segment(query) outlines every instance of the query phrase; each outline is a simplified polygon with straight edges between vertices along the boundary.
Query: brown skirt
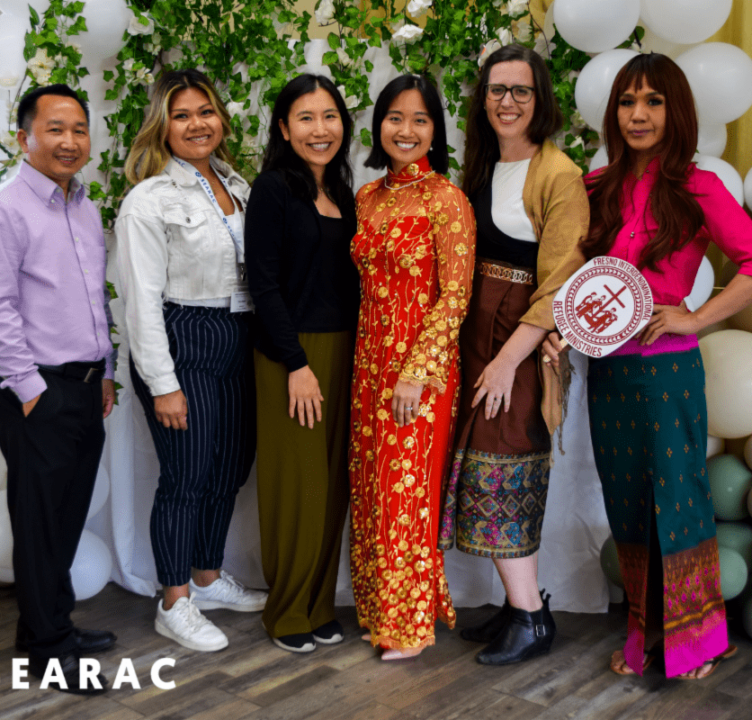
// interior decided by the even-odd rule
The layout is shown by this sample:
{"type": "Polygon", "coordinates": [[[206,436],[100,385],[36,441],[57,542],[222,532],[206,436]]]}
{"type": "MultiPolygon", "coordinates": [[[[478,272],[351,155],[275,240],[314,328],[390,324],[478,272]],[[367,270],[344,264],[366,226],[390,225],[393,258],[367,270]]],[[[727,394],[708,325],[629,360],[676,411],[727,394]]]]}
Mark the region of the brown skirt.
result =
{"type": "Polygon", "coordinates": [[[455,537],[460,550],[480,556],[507,558],[529,556],[538,550],[548,485],[550,448],[550,437],[541,412],[542,388],[538,372],[538,354],[535,350],[516,369],[509,412],[500,411],[494,419],[485,420],[485,399],[474,409],[470,406],[477,390],[474,386],[480,375],[519,325],[520,319],[530,307],[529,300],[537,287],[476,273],[469,313],[461,329],[460,342],[463,376],[454,459],[445,485],[443,514],[438,546],[444,550],[452,547],[455,537]]]}

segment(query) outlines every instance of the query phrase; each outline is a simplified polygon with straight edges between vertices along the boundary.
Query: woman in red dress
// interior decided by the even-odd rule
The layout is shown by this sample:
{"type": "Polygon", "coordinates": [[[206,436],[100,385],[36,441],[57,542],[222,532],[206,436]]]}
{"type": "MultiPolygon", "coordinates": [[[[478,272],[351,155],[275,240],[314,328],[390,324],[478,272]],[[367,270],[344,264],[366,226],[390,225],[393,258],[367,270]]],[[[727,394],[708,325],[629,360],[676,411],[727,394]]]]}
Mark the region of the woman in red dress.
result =
{"type": "Polygon", "coordinates": [[[374,148],[365,165],[389,170],[386,176],[362,187],[357,196],[358,230],[350,248],[361,277],[361,301],[353,384],[349,462],[351,485],[351,565],[354,595],[360,624],[370,632],[363,638],[386,649],[381,659],[390,660],[413,656],[435,642],[434,625],[437,617],[453,627],[456,620],[444,573],[443,554],[437,548],[441,483],[447,464],[458,390],[458,340],[460,324],[466,314],[471,290],[475,242],[474,214],[464,194],[443,176],[449,165],[442,105],[436,90],[424,77],[402,76],[389,83],[376,101],[373,123],[374,148]]]}

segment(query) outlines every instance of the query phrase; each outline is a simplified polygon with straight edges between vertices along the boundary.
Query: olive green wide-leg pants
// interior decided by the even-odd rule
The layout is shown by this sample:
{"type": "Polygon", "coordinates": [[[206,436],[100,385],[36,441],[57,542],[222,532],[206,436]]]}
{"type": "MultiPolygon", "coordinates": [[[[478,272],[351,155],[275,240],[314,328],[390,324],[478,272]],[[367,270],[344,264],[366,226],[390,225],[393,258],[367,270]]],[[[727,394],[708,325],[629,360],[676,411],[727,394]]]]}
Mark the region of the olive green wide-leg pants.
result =
{"type": "Polygon", "coordinates": [[[324,396],[321,422],[316,422],[314,428],[301,427],[297,418],[291,419],[288,413],[288,373],[285,365],[270,360],[257,350],[255,354],[258,429],[257,480],[262,562],[264,575],[270,589],[263,617],[263,625],[272,637],[310,632],[334,619],[334,602],[342,534],[349,501],[349,487],[347,469],[347,445],[349,429],[349,401],[353,351],[353,334],[348,332],[331,333],[300,333],[299,339],[324,396]]]}

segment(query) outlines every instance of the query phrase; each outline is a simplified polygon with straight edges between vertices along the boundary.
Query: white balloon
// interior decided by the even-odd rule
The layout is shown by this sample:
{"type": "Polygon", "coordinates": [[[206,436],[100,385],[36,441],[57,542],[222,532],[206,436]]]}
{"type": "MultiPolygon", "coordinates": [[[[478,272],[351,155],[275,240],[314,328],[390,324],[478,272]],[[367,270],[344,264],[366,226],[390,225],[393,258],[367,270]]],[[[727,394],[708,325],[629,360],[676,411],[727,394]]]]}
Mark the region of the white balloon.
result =
{"type": "Polygon", "coordinates": [[[13,582],[14,578],[12,557],[13,553],[13,537],[7,503],[7,490],[0,490],[0,581],[5,582],[13,582]]]}
{"type": "Polygon", "coordinates": [[[744,437],[752,434],[752,378],[752,333],[739,330],[722,330],[701,338],[699,343],[706,374],[706,394],[708,414],[708,432],[714,436],[729,439],[744,437]]]}
{"type": "Polygon", "coordinates": [[[606,146],[603,144],[598,149],[594,156],[590,159],[589,170],[592,172],[608,165],[608,155],[606,146]]]}
{"type": "Polygon", "coordinates": [[[88,31],[78,36],[82,49],[82,64],[90,68],[94,66],[100,68],[107,59],[117,55],[124,43],[122,37],[129,24],[133,14],[128,8],[125,0],[87,0],[82,14],[86,21],[88,31]]]}
{"type": "Polygon", "coordinates": [[[49,0],[3,0],[1,9],[2,13],[1,17],[6,15],[12,15],[28,20],[30,16],[28,6],[31,5],[37,12],[41,16],[44,11],[49,7],[49,0]]]}
{"type": "Polygon", "coordinates": [[[707,302],[711,295],[714,287],[715,281],[714,271],[712,265],[707,257],[703,257],[699,268],[690,294],[686,299],[690,310],[695,311],[707,302]]]}
{"type": "Polygon", "coordinates": [[[706,458],[710,458],[716,455],[720,454],[724,452],[725,444],[724,440],[708,434],[707,439],[707,447],[706,458]]]}
{"type": "Polygon", "coordinates": [[[698,43],[704,41],[719,30],[727,20],[732,6],[732,0],[641,0],[641,18],[652,31],[669,41],[676,43],[698,43]]]}
{"type": "Polygon", "coordinates": [[[112,558],[108,547],[100,538],[88,530],[84,530],[81,537],[77,551],[71,570],[71,579],[77,601],[92,597],[101,591],[109,580],[112,568],[112,558]]]}
{"type": "Polygon", "coordinates": [[[554,21],[560,34],[569,44],[585,52],[596,53],[614,48],[627,40],[634,30],[640,15],[640,0],[557,0],[554,4],[554,21]]]}
{"type": "Polygon", "coordinates": [[[719,158],[703,155],[696,155],[694,159],[698,168],[715,173],[729,191],[741,206],[744,204],[744,185],[741,176],[731,164],[719,158]]]}
{"type": "Polygon", "coordinates": [[[598,132],[602,132],[603,121],[606,108],[614,80],[619,71],[631,58],[635,57],[639,53],[626,49],[615,49],[599,54],[587,63],[580,74],[575,87],[575,100],[577,108],[587,123],[598,132]]]}
{"type": "Polygon", "coordinates": [[[87,520],[95,516],[103,507],[109,495],[110,489],[110,479],[107,469],[101,464],[98,471],[92,496],[87,516],[87,520]]]}
{"type": "Polygon", "coordinates": [[[727,129],[725,124],[700,124],[698,130],[698,143],[697,152],[703,155],[717,157],[721,157],[725,150],[727,142],[727,129]]]}
{"type": "Polygon", "coordinates": [[[0,18],[0,47],[2,51],[0,55],[0,85],[4,88],[10,88],[18,86],[24,77],[26,66],[23,54],[26,33],[29,27],[29,22],[22,17],[4,13],[0,18]]]}
{"type": "Polygon", "coordinates": [[[641,41],[642,48],[642,52],[646,53],[653,52],[662,54],[674,59],[694,46],[694,44],[672,43],[653,32],[642,18],[638,23],[645,31],[644,35],[641,41]]]}
{"type": "Polygon", "coordinates": [[[700,121],[704,124],[726,124],[740,118],[752,105],[752,59],[741,48],[725,43],[713,42],[699,45],[676,58],[676,62],[684,72],[692,89],[700,121]]]}
{"type": "Polygon", "coordinates": [[[744,193],[746,204],[748,208],[752,209],[752,169],[750,169],[745,178],[744,183],[744,193]]]}

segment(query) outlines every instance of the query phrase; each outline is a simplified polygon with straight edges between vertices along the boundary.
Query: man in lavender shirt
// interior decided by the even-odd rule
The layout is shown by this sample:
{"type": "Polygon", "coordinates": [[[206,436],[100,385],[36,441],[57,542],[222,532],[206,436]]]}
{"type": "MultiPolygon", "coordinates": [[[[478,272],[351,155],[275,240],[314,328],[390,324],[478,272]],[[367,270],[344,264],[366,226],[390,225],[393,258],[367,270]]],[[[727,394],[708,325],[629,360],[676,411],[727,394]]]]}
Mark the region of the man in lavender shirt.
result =
{"type": "Polygon", "coordinates": [[[19,612],[16,642],[18,650],[29,650],[29,673],[41,677],[58,662],[66,681],[50,686],[81,694],[104,693],[107,681],[94,673],[80,685],[81,658],[114,645],[113,633],[75,629],[70,617],[76,601],[69,574],[86,518],[105,437],[103,420],[112,410],[115,394],[107,313],[109,296],[105,286],[106,251],[100,215],[74,176],[90,158],[88,108],[72,89],[64,85],[51,85],[28,93],[19,104],[17,138],[26,156],[16,177],[0,186],[0,446],[8,467],[8,502],[14,539],[13,561],[19,612]]]}

